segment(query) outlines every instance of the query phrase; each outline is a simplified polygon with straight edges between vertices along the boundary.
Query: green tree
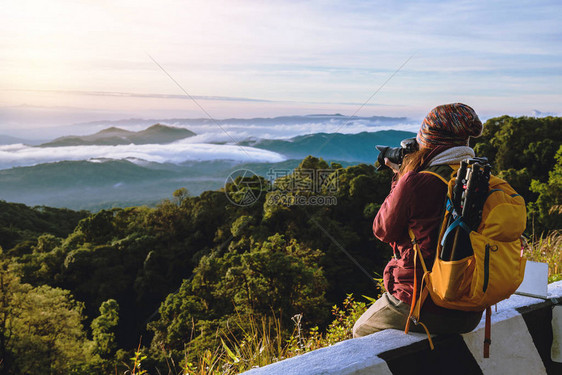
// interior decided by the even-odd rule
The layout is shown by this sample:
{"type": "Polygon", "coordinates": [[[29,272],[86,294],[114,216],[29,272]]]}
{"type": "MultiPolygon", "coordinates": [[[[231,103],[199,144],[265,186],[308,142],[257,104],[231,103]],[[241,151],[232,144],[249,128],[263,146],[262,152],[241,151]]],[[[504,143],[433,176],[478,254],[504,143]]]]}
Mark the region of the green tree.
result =
{"type": "Polygon", "coordinates": [[[559,193],[557,172],[560,161],[557,151],[562,147],[562,117],[550,117],[540,118],[503,116],[490,119],[485,123],[482,137],[471,140],[477,155],[488,157],[493,167],[492,172],[504,179],[522,196],[528,204],[529,211],[527,227],[529,231],[533,230],[539,233],[546,230],[559,228],[560,217],[556,210],[559,201],[559,193]]]}
{"type": "Polygon", "coordinates": [[[14,302],[13,301],[14,295],[21,287],[19,280],[12,271],[10,263],[0,246],[0,374],[7,374],[13,365],[13,357],[11,351],[9,350],[13,336],[12,331],[14,302]]]}
{"type": "Polygon", "coordinates": [[[47,253],[51,251],[55,248],[60,245],[61,239],[56,237],[51,234],[43,234],[37,238],[37,244],[33,247],[33,251],[39,253],[47,253]]]}
{"type": "Polygon", "coordinates": [[[10,374],[67,374],[82,367],[93,360],[91,353],[92,343],[87,340],[82,324],[82,305],[74,300],[68,291],[43,285],[38,287],[33,287],[28,284],[21,283],[13,268],[9,267],[4,259],[2,263],[2,272],[0,276],[0,328],[2,332],[0,343],[3,359],[1,366],[3,373],[10,374]]]}
{"type": "Polygon", "coordinates": [[[530,178],[545,182],[548,177],[548,173],[555,164],[555,155],[562,142],[562,117],[548,117],[542,118],[501,116],[501,117],[489,119],[484,125],[482,136],[471,140],[471,144],[475,146],[476,155],[488,157],[492,164],[494,174],[511,169],[520,170],[527,168],[530,178]]]}
{"type": "MultiPolygon", "coordinates": [[[[273,313],[282,317],[287,323],[294,314],[303,313],[312,321],[322,321],[329,313],[328,305],[325,299],[326,280],[318,263],[322,253],[299,244],[296,240],[286,240],[282,235],[275,235],[262,242],[242,241],[234,245],[226,253],[216,252],[203,258],[195,270],[192,280],[186,280],[176,294],[169,295],[159,309],[160,319],[149,326],[155,333],[152,348],[158,348],[160,344],[177,351],[181,350],[187,342],[192,351],[200,354],[205,349],[217,344],[215,333],[217,329],[226,329],[227,321],[236,316],[266,316],[273,313]]],[[[229,326],[235,332],[237,327],[229,326]]]]}
{"type": "Polygon", "coordinates": [[[173,196],[175,200],[175,203],[179,206],[181,206],[182,202],[187,198],[190,196],[188,189],[184,187],[183,187],[179,189],[178,189],[173,192],[173,196]]]}
{"type": "Polygon", "coordinates": [[[541,182],[534,179],[531,184],[531,190],[539,195],[536,201],[529,204],[530,217],[536,217],[536,229],[538,235],[541,232],[556,229],[561,229],[562,219],[562,145],[556,155],[556,164],[552,171],[549,172],[549,177],[547,182],[541,182]]]}
{"type": "Polygon", "coordinates": [[[14,337],[11,347],[15,360],[15,365],[21,374],[66,374],[91,360],[91,343],[87,341],[82,324],[82,304],[75,302],[69,292],[61,289],[44,286],[33,288],[26,283],[14,296],[14,301],[12,333],[14,337]]]}
{"type": "Polygon", "coordinates": [[[0,245],[7,252],[19,242],[29,240],[34,240],[40,235],[44,233],[49,233],[57,237],[63,238],[72,232],[79,220],[87,216],[88,212],[84,211],[77,212],[66,209],[60,209],[41,206],[35,207],[28,207],[22,204],[10,203],[0,200],[0,245]]]}
{"type": "Polygon", "coordinates": [[[100,315],[92,321],[91,327],[93,339],[95,344],[95,352],[105,359],[109,359],[115,352],[116,348],[115,331],[117,327],[119,319],[119,304],[113,299],[109,299],[101,304],[99,309],[100,315]]]}
{"type": "Polygon", "coordinates": [[[77,227],[77,229],[84,237],[85,242],[97,244],[102,244],[111,239],[114,234],[113,218],[116,210],[103,210],[80,221],[77,227]]]}

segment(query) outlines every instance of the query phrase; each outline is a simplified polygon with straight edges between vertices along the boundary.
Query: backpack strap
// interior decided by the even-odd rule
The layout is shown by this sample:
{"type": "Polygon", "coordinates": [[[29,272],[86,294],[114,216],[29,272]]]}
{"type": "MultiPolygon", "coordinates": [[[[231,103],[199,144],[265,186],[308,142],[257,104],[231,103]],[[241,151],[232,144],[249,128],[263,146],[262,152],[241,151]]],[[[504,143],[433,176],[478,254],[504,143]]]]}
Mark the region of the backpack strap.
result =
{"type": "Polygon", "coordinates": [[[441,242],[441,246],[444,246],[447,238],[452,232],[455,228],[459,227],[463,229],[468,233],[472,232],[472,230],[463,220],[463,216],[459,216],[449,225],[444,234],[441,242]]]}
{"type": "Polygon", "coordinates": [[[433,175],[438,178],[442,181],[448,186],[449,182],[458,169],[458,165],[433,165],[435,166],[430,166],[419,172],[422,173],[427,173],[433,175]]]}
{"type": "Polygon", "coordinates": [[[431,350],[435,349],[434,347],[431,336],[427,327],[419,319],[421,311],[421,307],[428,295],[427,283],[425,281],[429,274],[430,273],[427,268],[420,249],[414,234],[410,227],[408,230],[415,251],[414,256],[414,284],[410,312],[407,319],[405,327],[405,333],[409,333],[409,328],[411,320],[416,325],[420,324],[424,329],[428,337],[428,339],[431,350]],[[416,299],[418,289],[417,282],[417,260],[418,256],[424,272],[421,283],[419,299],[416,299]]]}
{"type": "MultiPolygon", "coordinates": [[[[428,285],[428,277],[430,272],[427,268],[416,238],[411,228],[408,228],[408,232],[414,249],[414,278],[413,293],[410,311],[406,322],[405,329],[406,335],[409,331],[410,323],[412,322],[416,325],[421,325],[426,332],[431,350],[435,348],[434,347],[431,336],[428,329],[420,320],[421,308],[429,294],[428,285]],[[417,297],[418,293],[417,276],[417,260],[419,257],[423,270],[423,274],[419,291],[419,298],[417,297]]],[[[448,186],[450,181],[453,177],[459,167],[454,165],[434,165],[423,170],[419,173],[427,173],[433,175],[441,180],[448,186]]]]}

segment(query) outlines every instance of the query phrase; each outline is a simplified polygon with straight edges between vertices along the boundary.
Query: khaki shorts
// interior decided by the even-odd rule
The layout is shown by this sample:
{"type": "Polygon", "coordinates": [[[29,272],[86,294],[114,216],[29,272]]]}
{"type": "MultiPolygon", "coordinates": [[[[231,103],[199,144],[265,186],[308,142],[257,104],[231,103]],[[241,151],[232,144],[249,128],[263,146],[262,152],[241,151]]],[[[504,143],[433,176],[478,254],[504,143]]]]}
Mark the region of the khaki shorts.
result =
{"type": "MultiPolygon", "coordinates": [[[[353,328],[353,337],[360,337],[386,329],[395,329],[404,330],[407,319],[410,309],[410,305],[406,304],[388,293],[384,293],[357,321],[353,328]]],[[[445,313],[428,313],[422,309],[420,319],[427,327],[431,334],[465,333],[473,330],[481,320],[482,312],[474,312],[454,310],[449,310],[445,313]]],[[[410,330],[414,332],[425,332],[421,325],[410,324],[410,330]]]]}

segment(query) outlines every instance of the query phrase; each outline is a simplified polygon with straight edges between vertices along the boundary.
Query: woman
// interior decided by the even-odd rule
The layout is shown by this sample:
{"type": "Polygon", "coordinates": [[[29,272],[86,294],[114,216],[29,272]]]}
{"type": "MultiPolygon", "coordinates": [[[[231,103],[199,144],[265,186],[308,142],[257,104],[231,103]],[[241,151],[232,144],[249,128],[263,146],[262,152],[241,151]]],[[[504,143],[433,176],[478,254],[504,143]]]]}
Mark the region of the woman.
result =
{"type": "MultiPolygon", "coordinates": [[[[433,264],[447,187],[439,178],[431,174],[418,172],[431,166],[457,164],[461,161],[475,156],[473,151],[468,145],[469,137],[478,137],[482,130],[482,123],[472,108],[464,104],[456,103],[436,107],[424,119],[416,138],[420,151],[407,155],[400,167],[385,159],[385,164],[394,170],[397,176],[390,193],[383,203],[373,223],[373,231],[377,238],[391,245],[394,255],[385,268],[383,277],[386,291],[356,322],[353,329],[353,337],[359,337],[390,328],[404,330],[409,314],[411,303],[416,300],[413,295],[414,275],[414,251],[408,231],[410,227],[418,241],[426,266],[430,269],[433,264]]],[[[445,309],[434,304],[429,296],[421,309],[420,321],[424,323],[431,333],[462,333],[472,331],[479,323],[482,313],[445,309]]],[[[424,332],[423,326],[410,324],[410,331],[424,332]]],[[[418,269],[417,281],[420,286],[422,273],[418,269]]]]}

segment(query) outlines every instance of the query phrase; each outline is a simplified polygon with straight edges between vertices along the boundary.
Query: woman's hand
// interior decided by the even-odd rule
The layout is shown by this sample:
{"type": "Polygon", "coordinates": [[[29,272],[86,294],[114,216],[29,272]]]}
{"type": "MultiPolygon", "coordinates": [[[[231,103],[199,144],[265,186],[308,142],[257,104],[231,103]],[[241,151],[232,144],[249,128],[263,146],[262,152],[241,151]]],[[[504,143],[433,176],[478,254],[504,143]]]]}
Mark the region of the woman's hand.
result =
{"type": "Polygon", "coordinates": [[[400,169],[400,167],[399,165],[392,162],[387,158],[385,158],[384,161],[385,161],[385,165],[392,169],[394,173],[398,173],[400,169]]]}

